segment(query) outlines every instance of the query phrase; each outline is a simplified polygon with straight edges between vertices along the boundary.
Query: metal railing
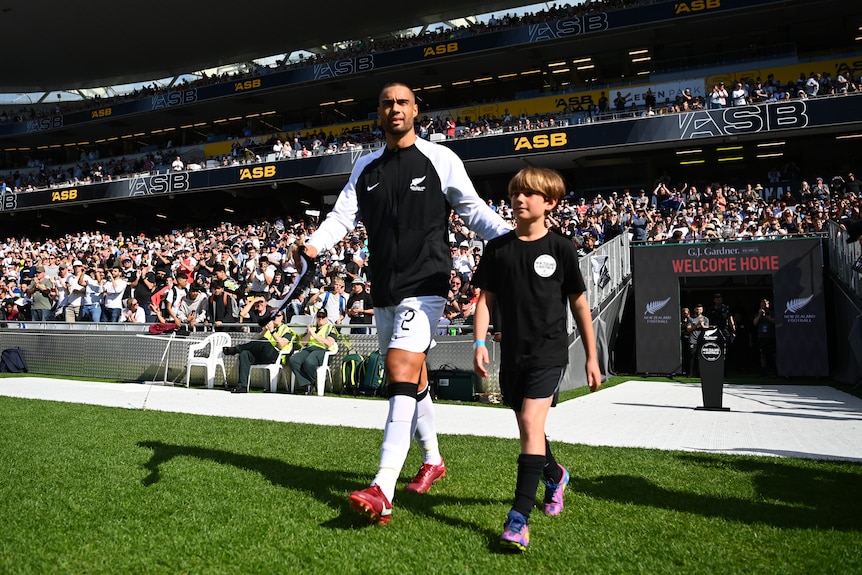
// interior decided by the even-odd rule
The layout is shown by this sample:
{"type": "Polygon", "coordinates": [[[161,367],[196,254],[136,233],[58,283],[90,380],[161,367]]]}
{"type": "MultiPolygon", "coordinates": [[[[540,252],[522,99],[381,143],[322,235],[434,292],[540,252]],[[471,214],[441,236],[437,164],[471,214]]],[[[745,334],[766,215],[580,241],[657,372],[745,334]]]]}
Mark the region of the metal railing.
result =
{"type": "Polygon", "coordinates": [[[831,221],[827,222],[829,240],[826,244],[828,252],[828,264],[829,270],[837,280],[843,284],[858,298],[862,301],[862,273],[853,268],[862,257],[862,249],[858,242],[846,243],[847,233],[838,222],[831,221]]]}

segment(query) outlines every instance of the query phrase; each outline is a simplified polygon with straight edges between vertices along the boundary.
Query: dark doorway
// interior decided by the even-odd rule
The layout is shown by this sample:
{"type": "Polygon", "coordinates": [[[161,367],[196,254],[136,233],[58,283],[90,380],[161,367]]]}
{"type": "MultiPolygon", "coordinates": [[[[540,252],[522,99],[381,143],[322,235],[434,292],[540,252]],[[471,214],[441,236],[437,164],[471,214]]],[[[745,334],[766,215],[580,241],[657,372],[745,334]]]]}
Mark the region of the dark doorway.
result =
{"type": "Polygon", "coordinates": [[[723,304],[728,308],[735,327],[735,332],[727,348],[726,374],[732,377],[745,376],[760,373],[761,369],[757,340],[757,334],[753,321],[760,308],[760,301],[765,298],[773,302],[773,275],[741,275],[743,276],[680,277],[680,305],[692,310],[697,303],[704,305],[704,315],[716,317],[715,306],[723,304]],[[715,299],[717,294],[722,296],[720,300],[715,299]]]}

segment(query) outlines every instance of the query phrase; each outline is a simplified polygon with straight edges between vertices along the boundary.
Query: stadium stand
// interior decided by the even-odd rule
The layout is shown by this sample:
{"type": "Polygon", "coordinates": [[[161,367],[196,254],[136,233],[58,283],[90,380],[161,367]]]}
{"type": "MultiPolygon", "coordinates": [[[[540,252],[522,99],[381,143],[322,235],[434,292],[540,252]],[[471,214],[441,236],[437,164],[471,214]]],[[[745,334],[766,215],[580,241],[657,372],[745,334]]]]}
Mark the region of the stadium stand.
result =
{"type": "MultiPolygon", "coordinates": [[[[571,184],[571,195],[553,216],[555,229],[577,241],[585,255],[621,234],[632,234],[636,243],[662,244],[830,237],[828,223],[859,216],[858,185],[850,174],[858,168],[862,119],[860,26],[862,10],[836,1],[726,1],[718,2],[616,2],[551,6],[535,13],[512,18],[504,10],[484,21],[404,35],[398,31],[417,22],[399,21],[362,39],[345,34],[337,49],[238,72],[143,88],[109,98],[22,107],[10,105],[0,113],[0,217],[7,239],[3,245],[5,289],[10,298],[38,267],[81,259],[87,269],[106,270],[129,255],[135,268],[163,253],[176,273],[182,259],[190,259],[194,276],[208,294],[214,266],[230,259],[241,306],[255,270],[238,278],[250,246],[273,253],[282,291],[292,272],[281,263],[292,240],[313,228],[341,188],[356,158],[381,143],[375,119],[376,95],[383,82],[396,79],[414,86],[421,105],[420,135],[453,148],[462,157],[481,194],[505,214],[505,182],[523,162],[559,169],[571,184]],[[649,216],[640,239],[635,230],[641,205],[649,216]],[[457,126],[450,134],[444,124],[448,118],[457,126]],[[783,27],[770,33],[779,15],[783,27]],[[813,38],[810,29],[830,30],[813,38]],[[728,95],[714,95],[723,84],[728,95]]],[[[318,288],[347,269],[357,251],[347,236],[342,250],[326,255],[318,288]]],[[[464,285],[451,301],[459,326],[470,316],[464,285]]],[[[690,299],[717,286],[696,283],[681,288],[690,299]]],[[[769,286],[745,287],[739,292],[746,303],[769,286]]],[[[457,218],[452,218],[452,239],[459,244],[457,218]]],[[[457,15],[471,17],[469,1],[457,15]]]]}

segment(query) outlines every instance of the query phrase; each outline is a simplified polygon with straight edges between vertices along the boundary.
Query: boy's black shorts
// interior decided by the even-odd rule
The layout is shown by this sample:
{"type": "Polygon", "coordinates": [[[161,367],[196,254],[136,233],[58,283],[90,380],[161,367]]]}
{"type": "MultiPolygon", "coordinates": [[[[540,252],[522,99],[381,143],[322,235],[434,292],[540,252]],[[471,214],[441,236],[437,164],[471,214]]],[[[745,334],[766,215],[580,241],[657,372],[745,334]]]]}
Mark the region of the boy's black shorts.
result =
{"type": "Polygon", "coordinates": [[[557,404],[559,387],[566,367],[554,367],[523,370],[502,368],[499,375],[500,386],[504,404],[520,413],[524,398],[539,399],[553,397],[552,407],[557,404]]]}

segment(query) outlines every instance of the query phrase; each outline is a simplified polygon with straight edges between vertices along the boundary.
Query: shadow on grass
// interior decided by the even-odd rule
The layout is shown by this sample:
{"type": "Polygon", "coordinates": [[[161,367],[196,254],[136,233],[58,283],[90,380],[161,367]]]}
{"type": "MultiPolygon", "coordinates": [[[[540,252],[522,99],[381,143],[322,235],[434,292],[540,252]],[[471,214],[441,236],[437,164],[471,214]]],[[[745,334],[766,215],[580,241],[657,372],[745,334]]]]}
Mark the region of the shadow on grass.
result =
{"type": "MultiPolygon", "coordinates": [[[[369,521],[351,510],[344,493],[363,488],[368,485],[362,477],[355,473],[319,469],[294,465],[281,460],[234,453],[227,451],[194,446],[174,445],[156,441],[143,441],[136,444],[140,447],[151,450],[153,455],[144,466],[149,473],[142,481],[145,486],[154,485],[161,480],[160,466],[175,458],[186,457],[210,461],[258,473],[274,485],[308,494],[332,508],[341,510],[340,515],[320,525],[332,529],[350,529],[370,525],[369,521]]],[[[453,527],[488,533],[489,537],[497,537],[494,533],[473,522],[438,511],[437,506],[496,505],[503,502],[488,499],[458,498],[432,493],[417,495],[404,492],[398,495],[397,505],[415,514],[431,518],[453,527]]]]}
{"type": "Polygon", "coordinates": [[[740,473],[748,475],[756,494],[749,498],[714,496],[669,489],[641,477],[629,475],[614,475],[588,479],[572,478],[569,487],[597,499],[622,503],[640,505],[722,519],[748,524],[765,524],[779,528],[802,529],[827,529],[841,531],[862,531],[862,504],[857,487],[862,473],[843,472],[824,468],[802,468],[791,464],[751,459],[728,460],[694,455],[679,455],[680,459],[693,465],[715,468],[717,473],[728,474],[740,473]]]}

